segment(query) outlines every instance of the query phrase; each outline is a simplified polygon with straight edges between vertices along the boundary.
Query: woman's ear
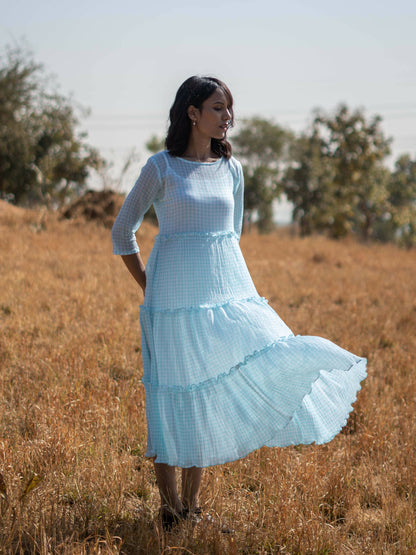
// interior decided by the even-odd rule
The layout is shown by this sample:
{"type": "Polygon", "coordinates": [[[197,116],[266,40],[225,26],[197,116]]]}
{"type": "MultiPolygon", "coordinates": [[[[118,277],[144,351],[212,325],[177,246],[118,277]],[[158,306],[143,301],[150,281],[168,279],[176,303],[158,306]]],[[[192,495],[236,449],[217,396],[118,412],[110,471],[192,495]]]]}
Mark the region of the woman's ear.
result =
{"type": "Polygon", "coordinates": [[[196,123],[197,122],[198,114],[199,111],[198,110],[195,106],[191,105],[190,105],[187,110],[188,117],[189,117],[191,121],[196,123]]]}

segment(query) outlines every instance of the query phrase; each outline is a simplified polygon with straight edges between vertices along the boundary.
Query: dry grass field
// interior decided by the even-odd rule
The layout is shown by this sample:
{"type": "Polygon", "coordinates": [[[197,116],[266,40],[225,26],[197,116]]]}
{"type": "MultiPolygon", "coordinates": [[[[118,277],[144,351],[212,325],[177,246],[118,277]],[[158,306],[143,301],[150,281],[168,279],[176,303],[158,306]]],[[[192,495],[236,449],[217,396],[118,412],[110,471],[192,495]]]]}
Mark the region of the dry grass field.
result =
{"type": "MultiPolygon", "coordinates": [[[[185,523],[169,534],[163,534],[157,515],[159,501],[151,463],[144,458],[146,436],[144,394],[141,384],[139,313],[141,294],[119,258],[112,256],[109,231],[97,225],[73,221],[59,221],[51,215],[7,210],[3,203],[0,213],[0,419],[0,552],[26,554],[270,554],[414,554],[416,545],[416,253],[387,245],[362,245],[350,240],[336,242],[320,237],[302,239],[278,234],[268,236],[244,235],[240,243],[259,293],[265,296],[296,334],[321,335],[360,355],[367,356],[369,375],[355,403],[355,410],[343,432],[327,445],[258,450],[243,460],[205,470],[201,502],[213,518],[193,527],[185,523]],[[221,532],[223,522],[235,529],[230,535],[221,532]]],[[[145,224],[138,234],[143,253],[148,256],[156,230],[145,224]]]]}

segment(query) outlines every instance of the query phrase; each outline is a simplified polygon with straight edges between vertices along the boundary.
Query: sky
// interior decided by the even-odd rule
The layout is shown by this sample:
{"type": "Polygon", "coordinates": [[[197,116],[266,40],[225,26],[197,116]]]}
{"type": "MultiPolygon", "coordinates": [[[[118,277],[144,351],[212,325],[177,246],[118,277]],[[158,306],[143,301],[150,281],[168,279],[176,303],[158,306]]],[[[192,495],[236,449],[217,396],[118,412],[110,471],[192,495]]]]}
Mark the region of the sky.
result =
{"type": "Polygon", "coordinates": [[[312,109],[319,108],[332,113],[342,101],[352,108],[362,108],[369,117],[378,114],[382,117],[382,127],[386,135],[393,138],[391,164],[403,152],[416,155],[416,2],[409,0],[352,0],[346,2],[295,0],[287,1],[275,0],[204,2],[197,0],[162,0],[151,2],[124,0],[75,0],[65,3],[48,0],[0,0],[0,50],[25,43],[49,73],[54,74],[63,94],[72,96],[76,102],[90,109],[90,116],[82,121],[82,126],[88,133],[88,140],[107,159],[114,162],[114,176],[134,148],[138,159],[123,181],[122,189],[130,188],[135,175],[148,156],[144,144],[154,134],[163,136],[166,131],[168,112],[179,85],[192,74],[214,74],[227,83],[233,93],[238,131],[238,120],[256,115],[268,118],[297,132],[306,129],[312,118],[312,109]]]}

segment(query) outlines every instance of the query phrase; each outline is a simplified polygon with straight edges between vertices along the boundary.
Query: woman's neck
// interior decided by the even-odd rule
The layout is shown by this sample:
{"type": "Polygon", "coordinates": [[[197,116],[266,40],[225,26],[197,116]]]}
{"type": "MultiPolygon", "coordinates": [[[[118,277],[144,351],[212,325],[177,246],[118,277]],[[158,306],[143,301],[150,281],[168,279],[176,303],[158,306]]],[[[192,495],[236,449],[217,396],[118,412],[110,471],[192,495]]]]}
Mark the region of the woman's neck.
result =
{"type": "Polygon", "coordinates": [[[189,143],[185,152],[182,156],[189,159],[200,162],[209,162],[217,159],[218,157],[212,152],[211,145],[211,140],[199,140],[195,137],[191,136],[189,143]]]}

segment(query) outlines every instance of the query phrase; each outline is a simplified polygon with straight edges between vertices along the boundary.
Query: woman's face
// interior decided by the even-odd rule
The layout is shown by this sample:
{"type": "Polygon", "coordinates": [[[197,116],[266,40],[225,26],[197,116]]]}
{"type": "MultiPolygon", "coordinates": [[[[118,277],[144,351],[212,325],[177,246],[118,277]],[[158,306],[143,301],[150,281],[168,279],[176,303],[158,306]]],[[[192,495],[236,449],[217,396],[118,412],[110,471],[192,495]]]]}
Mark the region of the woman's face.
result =
{"type": "Polygon", "coordinates": [[[189,113],[191,120],[196,122],[196,126],[191,126],[199,133],[209,138],[214,138],[220,140],[224,138],[231,121],[231,109],[226,96],[221,88],[217,88],[214,93],[203,102],[200,110],[190,106],[189,113]]]}

